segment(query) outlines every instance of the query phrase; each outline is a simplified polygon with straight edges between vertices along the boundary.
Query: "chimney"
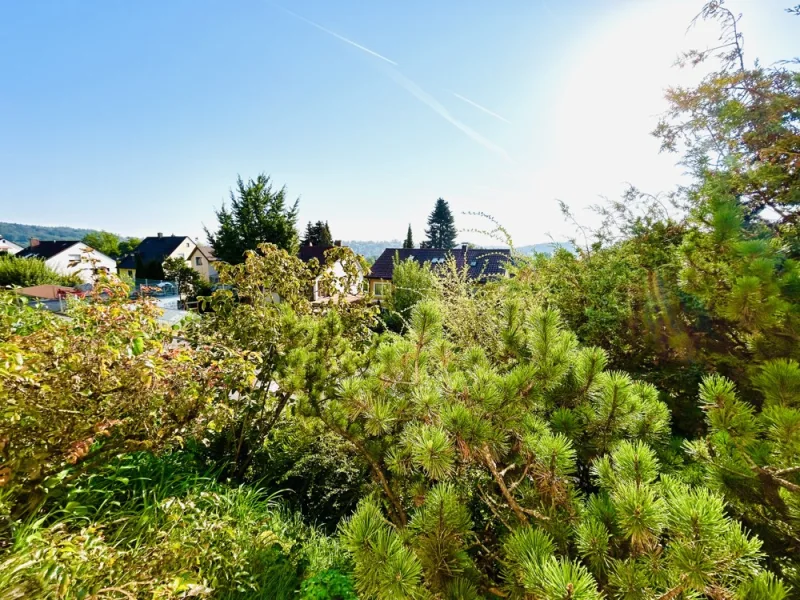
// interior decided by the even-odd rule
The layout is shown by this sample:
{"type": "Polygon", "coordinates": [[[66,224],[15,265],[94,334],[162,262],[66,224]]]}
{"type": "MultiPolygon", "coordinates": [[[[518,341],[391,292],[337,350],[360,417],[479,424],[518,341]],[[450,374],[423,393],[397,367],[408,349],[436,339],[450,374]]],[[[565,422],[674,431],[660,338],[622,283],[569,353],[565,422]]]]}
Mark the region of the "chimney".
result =
{"type": "Polygon", "coordinates": [[[340,240],[335,240],[334,242],[334,246],[339,247],[341,247],[342,243],[342,241],[340,240]]]}
{"type": "Polygon", "coordinates": [[[38,246],[40,244],[40,240],[37,238],[33,237],[29,239],[29,244],[31,248],[38,246]]]}
{"type": "Polygon", "coordinates": [[[464,243],[461,248],[462,250],[466,252],[468,248],[468,244],[464,243]]]}
{"type": "Polygon", "coordinates": [[[158,238],[162,238],[163,237],[163,233],[162,232],[158,232],[157,235],[158,238]]]}

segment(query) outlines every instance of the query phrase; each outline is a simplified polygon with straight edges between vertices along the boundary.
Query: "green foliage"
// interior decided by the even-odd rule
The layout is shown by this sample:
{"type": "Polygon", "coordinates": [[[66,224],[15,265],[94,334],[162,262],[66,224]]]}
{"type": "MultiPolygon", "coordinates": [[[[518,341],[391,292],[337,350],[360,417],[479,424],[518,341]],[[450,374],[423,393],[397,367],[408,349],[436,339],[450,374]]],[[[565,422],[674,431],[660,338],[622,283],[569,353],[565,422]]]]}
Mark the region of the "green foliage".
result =
{"type": "MultiPolygon", "coordinates": [[[[218,460],[229,463],[230,474],[238,479],[244,478],[256,454],[287,410],[304,414],[317,414],[343,380],[356,372],[366,358],[362,353],[369,342],[376,309],[365,301],[349,302],[338,294],[322,307],[313,307],[308,296],[319,270],[315,260],[306,264],[296,257],[266,243],[256,252],[247,252],[244,263],[236,265],[220,265],[220,287],[205,304],[212,309],[203,319],[191,324],[186,333],[193,345],[209,349],[211,360],[218,360],[232,354],[249,365],[250,377],[231,377],[224,382],[231,394],[228,402],[219,408],[208,443],[214,447],[218,460]]],[[[335,289],[349,289],[358,278],[363,263],[348,248],[337,247],[328,251],[328,259],[340,262],[346,275],[339,280],[328,270],[321,275],[320,285],[335,289]]]]}
{"type": "Polygon", "coordinates": [[[254,251],[261,244],[270,243],[292,254],[296,253],[298,246],[298,235],[296,227],[298,201],[287,207],[286,191],[285,187],[274,191],[270,177],[261,174],[254,180],[249,180],[245,183],[241,178],[237,178],[237,190],[230,195],[230,209],[224,205],[216,214],[218,222],[217,232],[206,231],[207,236],[217,258],[231,264],[238,264],[244,262],[246,250],[254,251]]]}
{"type": "MultiPolygon", "coordinates": [[[[8,598],[34,597],[38,598],[125,597],[183,598],[189,596],[224,598],[294,598],[304,575],[312,575],[318,589],[327,582],[330,590],[347,590],[347,578],[324,577],[347,566],[337,544],[284,511],[273,498],[254,488],[229,488],[193,471],[179,454],[156,459],[144,452],[115,462],[91,476],[79,478],[66,496],[51,504],[39,519],[14,525],[10,550],[0,558],[0,588],[8,598]]],[[[308,595],[312,598],[348,598],[352,595],[308,595]]]]}
{"type": "Polygon", "coordinates": [[[403,243],[402,248],[407,249],[412,249],[415,247],[413,239],[412,229],[410,223],[409,225],[406,237],[403,243]]]}
{"type": "Polygon", "coordinates": [[[454,223],[454,219],[447,202],[440,197],[436,202],[433,210],[428,218],[427,223],[428,227],[425,231],[427,238],[419,247],[452,249],[456,243],[457,230],[454,223]]]}
{"type": "Polygon", "coordinates": [[[176,282],[179,293],[184,296],[189,297],[196,296],[200,288],[200,283],[202,279],[200,273],[191,267],[184,258],[176,257],[165,259],[162,266],[166,278],[176,282]]]}
{"type": "Polygon", "coordinates": [[[351,578],[337,570],[329,570],[317,574],[310,578],[304,581],[301,587],[299,598],[302,600],[357,600],[351,578]]]}
{"type": "Polygon", "coordinates": [[[81,241],[85,244],[112,258],[118,258],[135,250],[142,241],[137,237],[123,238],[113,233],[105,231],[90,231],[83,236],[81,241]]]}
{"type": "Polygon", "coordinates": [[[86,234],[81,241],[88,246],[108,256],[116,258],[122,254],[120,237],[112,233],[104,231],[96,231],[86,234]]]}
{"type": "Polygon", "coordinates": [[[48,267],[43,260],[28,258],[20,258],[10,255],[0,255],[0,286],[14,286],[25,287],[45,284],[64,285],[74,285],[76,282],[74,277],[60,275],[48,267]]]}
{"type": "MultiPolygon", "coordinates": [[[[695,89],[670,91],[671,110],[657,132],[668,150],[684,145],[695,182],[669,197],[678,211],[633,188],[601,210],[601,227],[579,252],[516,259],[511,278],[477,284],[451,259],[432,271],[413,262],[398,263],[390,307],[403,323],[378,335],[375,306],[334,295],[328,303],[311,305],[309,293],[321,270],[296,258],[295,211],[264,177],[240,186],[212,239],[230,252],[220,270],[220,286],[205,302],[208,313],[174,333],[156,324],[154,306],[129,301],[123,287],[111,281],[92,301],[73,306],[70,321],[25,307],[14,294],[0,295],[0,536],[0,588],[16,597],[216,597],[430,599],[720,599],[784,600],[800,585],[800,388],[796,214],[797,80],[784,66],[745,69],[735,17],[719,2],[709,2],[701,16],[723,21],[722,67],[695,89]],[[281,508],[262,486],[287,498],[281,508]],[[335,538],[303,523],[318,520],[335,538]],[[198,475],[195,458],[210,472],[198,475]]],[[[346,248],[333,248],[327,259],[342,261],[344,278],[322,270],[325,289],[350,288],[364,264],[346,248]]],[[[447,204],[440,199],[429,223],[427,246],[452,247],[456,235],[447,204]]],[[[693,53],[684,58],[702,63],[706,53],[693,53]]]]}
{"type": "Polygon", "coordinates": [[[214,363],[220,374],[203,367],[200,354],[187,347],[172,347],[172,332],[162,327],[155,318],[158,309],[145,301],[130,303],[127,286],[111,281],[101,282],[91,302],[73,303],[67,319],[16,303],[10,293],[1,295],[6,316],[0,336],[0,456],[0,475],[7,492],[17,496],[17,515],[31,512],[44,494],[93,464],[102,464],[110,456],[131,449],[159,449],[178,443],[191,434],[201,410],[219,394],[227,394],[215,384],[227,368],[224,358],[214,363]]]}
{"type": "MultiPolygon", "coordinates": [[[[705,378],[700,389],[700,400],[707,414],[708,435],[703,439],[686,442],[687,450],[706,467],[706,479],[709,486],[725,495],[737,515],[753,527],[765,538],[771,549],[795,546],[800,535],[800,467],[800,368],[795,361],[775,360],[763,364],[753,377],[753,385],[764,397],[758,409],[738,396],[735,385],[725,378],[713,375],[705,378]]],[[[788,570],[793,568],[777,554],[771,558],[788,570]]]]}
{"type": "Polygon", "coordinates": [[[392,330],[399,332],[405,328],[414,306],[429,295],[434,287],[436,278],[428,263],[420,263],[412,259],[401,261],[395,255],[394,262],[394,267],[391,292],[386,300],[386,307],[388,314],[386,318],[387,324],[392,330]]]}

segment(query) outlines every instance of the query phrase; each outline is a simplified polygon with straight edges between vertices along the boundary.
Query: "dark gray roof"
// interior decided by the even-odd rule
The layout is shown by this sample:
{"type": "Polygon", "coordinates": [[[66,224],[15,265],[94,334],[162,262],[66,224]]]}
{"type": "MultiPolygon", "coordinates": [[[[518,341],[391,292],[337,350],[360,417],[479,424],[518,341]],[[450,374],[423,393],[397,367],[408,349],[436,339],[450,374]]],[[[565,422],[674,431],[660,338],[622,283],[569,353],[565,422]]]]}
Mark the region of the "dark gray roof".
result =
{"type": "Polygon", "coordinates": [[[134,251],[124,256],[117,265],[121,268],[133,269],[136,268],[136,260],[137,254],[140,259],[142,264],[161,263],[178,248],[181,243],[185,240],[187,236],[158,236],[144,238],[134,251]]]}
{"type": "Polygon", "coordinates": [[[45,260],[51,258],[73,246],[81,242],[77,241],[61,240],[63,241],[41,241],[35,246],[29,246],[16,254],[16,257],[23,258],[37,258],[45,260]]]}
{"type": "Polygon", "coordinates": [[[298,257],[304,262],[308,262],[312,259],[316,258],[322,266],[325,262],[325,257],[324,253],[334,246],[319,246],[303,245],[298,252],[298,257]]]}
{"type": "Polygon", "coordinates": [[[434,266],[443,261],[451,254],[455,259],[456,266],[460,269],[469,264],[469,277],[475,279],[504,275],[507,263],[511,261],[511,253],[509,249],[467,249],[459,248],[451,250],[447,249],[395,249],[389,248],[384,251],[371,267],[369,278],[392,280],[395,254],[402,261],[410,258],[421,264],[428,263],[434,266]]]}

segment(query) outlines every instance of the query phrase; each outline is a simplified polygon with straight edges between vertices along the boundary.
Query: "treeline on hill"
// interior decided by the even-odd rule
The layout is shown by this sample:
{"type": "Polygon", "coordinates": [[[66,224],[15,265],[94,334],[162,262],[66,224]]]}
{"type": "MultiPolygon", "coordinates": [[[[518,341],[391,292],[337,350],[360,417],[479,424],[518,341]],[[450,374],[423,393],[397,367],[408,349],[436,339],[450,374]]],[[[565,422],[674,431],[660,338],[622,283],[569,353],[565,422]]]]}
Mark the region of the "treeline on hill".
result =
{"type": "Polygon", "coordinates": [[[88,234],[95,233],[94,230],[74,228],[62,226],[46,226],[30,225],[6,222],[0,222],[0,235],[9,240],[24,247],[28,245],[30,238],[36,238],[47,241],[58,240],[79,240],[88,234]]]}
{"type": "MultiPolygon", "coordinates": [[[[693,185],[664,199],[634,191],[606,208],[607,224],[577,253],[517,258],[511,277],[476,286],[451,261],[434,272],[410,262],[399,265],[390,307],[396,310],[402,334],[383,329],[371,300],[311,305],[307,292],[320,270],[274,245],[264,244],[237,265],[220,265],[220,288],[206,300],[208,311],[176,332],[158,325],[155,307],[143,299],[132,302],[123,283],[106,281],[92,302],[76,302],[67,320],[23,305],[9,292],[0,297],[0,598],[212,598],[625,599],[783,600],[800,591],[800,283],[797,221],[800,204],[800,78],[789,64],[746,68],[732,14],[716,1],[703,11],[728,33],[720,65],[696,88],[670,90],[671,110],[656,131],[667,151],[680,150],[694,175],[693,185]]],[[[333,249],[346,274],[339,280],[323,272],[321,285],[349,287],[363,263],[349,248],[333,249]]],[[[691,52],[686,60],[701,63],[709,57],[691,52]]]]}

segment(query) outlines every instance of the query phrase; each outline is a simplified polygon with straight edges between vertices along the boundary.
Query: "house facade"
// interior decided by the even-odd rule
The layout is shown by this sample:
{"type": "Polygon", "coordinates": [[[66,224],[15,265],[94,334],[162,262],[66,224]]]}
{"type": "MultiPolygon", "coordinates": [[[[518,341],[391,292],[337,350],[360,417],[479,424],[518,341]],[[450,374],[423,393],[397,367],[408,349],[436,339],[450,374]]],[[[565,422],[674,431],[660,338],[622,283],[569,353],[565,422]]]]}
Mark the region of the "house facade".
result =
{"type": "Polygon", "coordinates": [[[18,253],[23,250],[23,247],[15,243],[0,236],[0,254],[5,254],[14,255],[18,253]]]}
{"type": "Polygon", "coordinates": [[[468,248],[466,245],[455,249],[418,248],[414,249],[394,248],[387,248],[374,263],[366,277],[370,294],[380,300],[388,296],[392,288],[393,273],[396,259],[400,261],[413,260],[421,264],[429,264],[434,270],[438,265],[442,265],[451,257],[455,260],[456,266],[459,270],[466,268],[469,279],[482,282],[507,275],[507,267],[511,260],[511,251],[507,249],[480,249],[468,248]]]}
{"type": "Polygon", "coordinates": [[[20,258],[33,258],[43,260],[47,266],[60,275],[77,275],[83,282],[92,283],[99,274],[108,273],[114,273],[116,266],[115,260],[79,241],[41,241],[32,237],[29,246],[17,253],[16,256],[20,258]]]}
{"type": "MultiPolygon", "coordinates": [[[[304,262],[308,262],[313,259],[317,259],[324,271],[315,280],[311,294],[311,298],[313,302],[323,301],[331,297],[330,291],[322,290],[321,282],[324,273],[330,274],[337,280],[341,280],[346,277],[344,266],[339,260],[332,262],[327,259],[326,252],[332,248],[337,247],[341,247],[341,242],[337,241],[334,246],[321,246],[305,245],[301,247],[298,256],[304,262]]],[[[343,293],[347,296],[354,297],[359,296],[362,292],[363,287],[364,275],[360,267],[358,268],[359,274],[348,290],[338,289],[334,293],[343,293]]]]}
{"type": "Polygon", "coordinates": [[[118,275],[132,279],[163,279],[162,263],[169,258],[183,258],[189,265],[189,260],[198,245],[189,236],[166,236],[158,232],[157,236],[145,237],[134,251],[122,257],[116,266],[118,275]]]}
{"type": "Polygon", "coordinates": [[[212,247],[197,245],[195,249],[189,257],[190,266],[196,271],[205,279],[211,282],[216,282],[218,279],[218,273],[215,267],[215,263],[219,261],[215,255],[212,247]]]}

